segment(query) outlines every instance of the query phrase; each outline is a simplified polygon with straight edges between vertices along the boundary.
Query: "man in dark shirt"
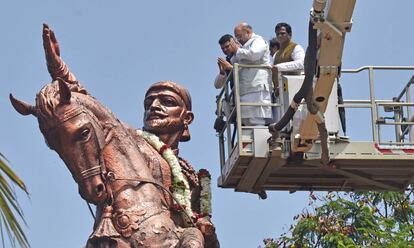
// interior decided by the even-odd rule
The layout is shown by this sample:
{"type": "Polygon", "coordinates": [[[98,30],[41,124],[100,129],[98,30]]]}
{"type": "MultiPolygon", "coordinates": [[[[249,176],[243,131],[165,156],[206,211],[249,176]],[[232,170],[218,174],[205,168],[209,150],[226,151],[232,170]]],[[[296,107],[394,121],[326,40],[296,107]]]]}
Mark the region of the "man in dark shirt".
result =
{"type": "MultiPolygon", "coordinates": [[[[221,88],[224,86],[226,78],[230,73],[233,68],[233,67],[230,61],[232,56],[233,56],[239,47],[240,46],[236,41],[233,36],[229,34],[225,34],[219,39],[219,43],[221,48],[223,52],[226,56],[225,58],[219,57],[217,62],[219,70],[219,74],[216,77],[214,84],[217,89],[221,88]]],[[[232,88],[232,81],[230,87],[232,88]]]]}

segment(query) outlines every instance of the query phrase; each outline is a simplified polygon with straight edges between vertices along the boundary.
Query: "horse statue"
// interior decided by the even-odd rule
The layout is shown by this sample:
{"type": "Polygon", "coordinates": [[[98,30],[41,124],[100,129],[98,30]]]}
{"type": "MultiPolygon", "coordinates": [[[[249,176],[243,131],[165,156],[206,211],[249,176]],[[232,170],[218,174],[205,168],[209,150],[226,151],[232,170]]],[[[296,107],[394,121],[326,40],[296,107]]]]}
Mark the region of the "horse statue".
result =
{"type": "MultiPolygon", "coordinates": [[[[80,196],[88,202],[97,206],[96,219],[93,232],[88,239],[86,247],[107,248],[166,247],[197,248],[205,247],[203,235],[194,225],[188,215],[189,227],[184,228],[175,224],[170,210],[173,201],[177,201],[172,193],[161,183],[154,178],[148,165],[150,159],[164,160],[161,154],[132,129],[117,119],[113,113],[105,107],[86,91],[79,83],[67,80],[67,78],[58,78],[42,88],[36,97],[36,102],[34,106],[19,100],[10,95],[11,102],[16,111],[23,115],[32,115],[36,117],[41,131],[49,148],[56,151],[64,162],[78,185],[80,196]]],[[[165,150],[169,147],[160,147],[165,150]]]]}

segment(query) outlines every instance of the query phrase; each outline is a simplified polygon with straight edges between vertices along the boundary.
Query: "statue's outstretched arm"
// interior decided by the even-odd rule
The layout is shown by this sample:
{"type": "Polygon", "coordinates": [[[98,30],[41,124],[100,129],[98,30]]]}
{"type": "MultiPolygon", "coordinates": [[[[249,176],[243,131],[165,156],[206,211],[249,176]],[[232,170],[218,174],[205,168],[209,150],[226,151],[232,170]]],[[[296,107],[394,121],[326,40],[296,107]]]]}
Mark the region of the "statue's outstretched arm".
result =
{"type": "Polygon", "coordinates": [[[68,66],[64,62],[60,56],[60,52],[59,45],[54,33],[47,24],[43,24],[43,44],[47,63],[47,67],[50,74],[53,80],[56,80],[57,78],[61,78],[70,83],[76,82],[77,80],[74,74],[70,72],[68,66]]]}
{"type": "Polygon", "coordinates": [[[76,91],[82,93],[87,94],[87,93],[83,86],[79,83],[74,74],[70,71],[68,67],[60,56],[60,51],[59,44],[56,38],[54,33],[47,24],[43,24],[43,43],[47,65],[48,70],[53,80],[57,80],[57,78],[61,78],[68,83],[72,91],[76,91]]]}

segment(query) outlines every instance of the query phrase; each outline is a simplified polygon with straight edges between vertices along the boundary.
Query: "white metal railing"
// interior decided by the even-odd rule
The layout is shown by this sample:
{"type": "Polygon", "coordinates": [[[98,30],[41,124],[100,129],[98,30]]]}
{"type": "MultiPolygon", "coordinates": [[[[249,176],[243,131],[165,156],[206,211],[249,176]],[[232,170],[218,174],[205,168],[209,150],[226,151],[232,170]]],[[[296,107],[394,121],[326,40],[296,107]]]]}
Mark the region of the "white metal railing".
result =
{"type": "MultiPolygon", "coordinates": [[[[369,82],[369,100],[344,100],[344,104],[338,104],[338,107],[349,108],[366,108],[371,110],[371,117],[372,141],[382,145],[414,145],[414,117],[412,109],[414,105],[411,98],[411,87],[414,83],[414,75],[409,81],[399,95],[392,100],[377,100],[375,97],[374,70],[414,70],[414,66],[365,66],[355,69],[342,69],[341,73],[353,74],[368,70],[369,82]],[[407,109],[400,114],[394,112],[394,122],[388,122],[379,117],[379,106],[403,109],[407,109]],[[391,125],[395,126],[396,142],[381,142],[381,132],[380,125],[391,125]],[[407,134],[409,142],[404,142],[404,138],[407,134]],[[405,95],[405,101],[402,100],[405,95]]],[[[216,99],[217,108],[216,113],[225,119],[223,128],[218,130],[220,157],[220,163],[222,168],[240,141],[242,132],[241,111],[241,106],[272,106],[283,110],[283,86],[279,86],[279,96],[276,103],[268,104],[253,102],[240,102],[239,70],[243,68],[248,68],[267,69],[271,72],[271,67],[267,65],[246,65],[234,63],[233,70],[227,77],[223,88],[217,96],[216,99]],[[233,80],[233,88],[230,88],[230,81],[233,80]],[[237,135],[236,142],[232,139],[237,135]]],[[[243,154],[242,145],[238,145],[238,149],[239,154],[243,154]]]]}
{"type": "MultiPolygon", "coordinates": [[[[242,126],[241,106],[268,106],[281,108],[282,106],[280,98],[277,103],[268,104],[257,102],[240,102],[239,70],[243,68],[252,68],[269,70],[271,78],[271,66],[267,65],[249,65],[234,63],[232,72],[227,77],[223,88],[216,98],[216,102],[217,108],[216,113],[222,115],[225,119],[224,127],[218,131],[220,156],[220,162],[223,169],[225,161],[228,159],[235,148],[237,143],[241,140],[242,126]],[[233,80],[233,89],[230,88],[230,81],[233,80]],[[234,142],[233,138],[236,134],[237,142],[234,142]],[[224,102],[226,106],[222,106],[224,102]]],[[[279,87],[279,95],[283,95],[283,87],[279,87]]],[[[243,153],[241,145],[238,145],[239,154],[243,153]]]]}
{"type": "Polygon", "coordinates": [[[358,73],[367,70],[369,78],[369,100],[344,100],[344,104],[339,104],[338,107],[351,108],[368,108],[371,112],[371,124],[372,138],[375,143],[388,145],[393,144],[407,144],[414,145],[414,118],[412,108],[414,105],[411,98],[411,85],[414,84],[414,76],[411,78],[402,91],[397,97],[391,100],[377,100],[375,96],[374,71],[383,70],[391,70],[395,71],[402,70],[414,70],[414,66],[366,66],[355,69],[345,69],[340,72],[343,73],[358,73]],[[383,142],[381,139],[381,125],[391,125],[395,126],[395,134],[396,142],[383,142]],[[384,118],[379,118],[378,113],[378,106],[397,108],[401,110],[401,113],[394,111],[394,122],[386,122],[384,118]],[[404,112],[402,111],[405,106],[406,110],[406,121],[404,121],[404,112]],[[404,142],[404,138],[408,133],[408,143],[404,142]],[[405,95],[405,102],[401,101],[405,95]],[[403,125],[407,126],[404,130],[402,129],[403,125]]]}

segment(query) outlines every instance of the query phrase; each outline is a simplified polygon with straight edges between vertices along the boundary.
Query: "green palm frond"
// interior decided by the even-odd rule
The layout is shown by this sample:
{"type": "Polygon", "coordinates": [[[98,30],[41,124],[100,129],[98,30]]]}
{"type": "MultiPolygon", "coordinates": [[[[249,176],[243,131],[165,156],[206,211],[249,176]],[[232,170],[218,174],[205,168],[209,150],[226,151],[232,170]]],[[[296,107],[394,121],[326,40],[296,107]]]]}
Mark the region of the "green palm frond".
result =
{"type": "Polygon", "coordinates": [[[9,237],[12,247],[17,247],[16,243],[20,245],[20,247],[26,248],[30,247],[28,240],[18,220],[18,217],[25,225],[26,223],[24,219],[23,213],[18,203],[17,198],[13,189],[7,180],[9,180],[16,185],[21,189],[28,194],[27,188],[24,183],[7,164],[7,160],[4,155],[0,153],[0,220],[0,228],[3,246],[4,248],[4,240],[3,229],[5,229],[8,237],[9,237]]]}
{"type": "Polygon", "coordinates": [[[28,193],[26,187],[24,183],[15,173],[6,163],[8,161],[2,153],[0,153],[0,170],[2,170],[8,177],[11,180],[23,190],[27,193],[28,193]]]}

